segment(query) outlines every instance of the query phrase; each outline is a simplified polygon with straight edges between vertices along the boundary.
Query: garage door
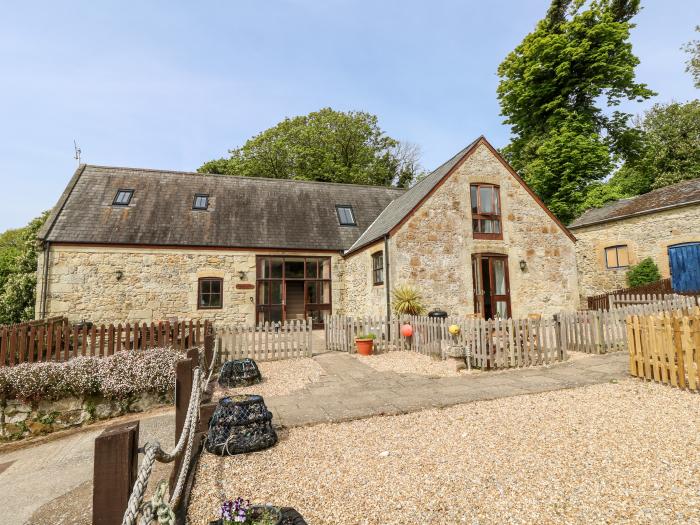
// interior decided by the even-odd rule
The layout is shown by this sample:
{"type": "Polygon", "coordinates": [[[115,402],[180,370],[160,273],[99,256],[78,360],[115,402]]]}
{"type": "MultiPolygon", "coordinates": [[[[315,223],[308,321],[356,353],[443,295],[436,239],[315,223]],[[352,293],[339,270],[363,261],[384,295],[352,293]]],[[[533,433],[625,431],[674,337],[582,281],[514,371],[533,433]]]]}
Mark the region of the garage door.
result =
{"type": "Polygon", "coordinates": [[[700,291],[700,243],[688,243],[670,246],[668,250],[672,284],[673,290],[679,292],[691,292],[700,291]]]}

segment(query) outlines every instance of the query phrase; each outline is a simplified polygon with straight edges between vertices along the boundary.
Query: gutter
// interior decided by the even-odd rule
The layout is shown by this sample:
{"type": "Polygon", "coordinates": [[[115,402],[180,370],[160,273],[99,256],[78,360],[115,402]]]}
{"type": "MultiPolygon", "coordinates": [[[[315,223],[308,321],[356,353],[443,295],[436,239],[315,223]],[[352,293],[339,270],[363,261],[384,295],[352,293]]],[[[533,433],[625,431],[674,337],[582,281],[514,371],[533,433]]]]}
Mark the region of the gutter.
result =
{"type": "Polygon", "coordinates": [[[45,241],[44,244],[43,272],[42,287],[42,292],[40,306],[40,318],[43,319],[46,317],[46,309],[48,290],[48,273],[49,269],[50,247],[50,241],[45,241]]]}
{"type": "Polygon", "coordinates": [[[391,319],[391,311],[390,290],[389,253],[389,235],[385,233],[384,240],[384,283],[385,289],[386,307],[386,311],[387,319],[391,319]]]}

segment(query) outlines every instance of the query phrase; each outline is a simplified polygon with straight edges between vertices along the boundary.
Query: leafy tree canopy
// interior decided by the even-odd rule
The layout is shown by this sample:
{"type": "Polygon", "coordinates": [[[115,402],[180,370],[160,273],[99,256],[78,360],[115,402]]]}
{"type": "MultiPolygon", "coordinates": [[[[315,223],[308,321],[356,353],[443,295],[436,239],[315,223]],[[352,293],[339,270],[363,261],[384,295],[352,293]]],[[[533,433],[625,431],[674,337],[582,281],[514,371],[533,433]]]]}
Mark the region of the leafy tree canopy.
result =
{"type": "Polygon", "coordinates": [[[684,104],[675,102],[664,104],[656,104],[638,121],[635,127],[640,139],[637,150],[612,177],[607,183],[591,185],[586,198],[580,208],[581,212],[590,207],[599,207],[609,201],[637,195],[681,181],[700,177],[700,100],[694,100],[684,104]]]}
{"type": "Polygon", "coordinates": [[[5,239],[9,238],[13,239],[11,248],[0,247],[1,253],[13,253],[8,264],[5,278],[0,287],[0,324],[12,324],[30,320],[34,318],[34,313],[37,266],[37,243],[36,234],[48,216],[48,212],[44,212],[40,217],[34,219],[25,227],[18,230],[11,230],[4,233],[0,238],[5,239]]]}
{"type": "Polygon", "coordinates": [[[325,108],[305,116],[287,118],[273,127],[248,140],[242,147],[230,150],[230,157],[209,161],[199,168],[199,172],[259,177],[375,185],[407,187],[420,174],[419,153],[417,146],[402,143],[388,136],[379,127],[377,117],[368,113],[355,111],[343,112],[325,108]]]}
{"type": "Polygon", "coordinates": [[[645,258],[636,265],[629,269],[626,275],[628,286],[635,287],[659,281],[661,277],[659,270],[655,262],[650,258],[645,258]]]}
{"type": "Polygon", "coordinates": [[[505,121],[511,128],[513,139],[503,152],[507,158],[558,217],[567,222],[575,216],[591,184],[608,176],[619,158],[625,158],[636,150],[639,141],[638,134],[628,124],[631,115],[614,109],[623,99],[642,100],[655,94],[644,85],[636,82],[634,70],[639,61],[633,53],[629,38],[632,18],[639,10],[639,0],[553,0],[547,15],[500,65],[498,95],[505,121]]]}
{"type": "MultiPolygon", "coordinates": [[[[690,55],[686,63],[686,71],[692,75],[694,81],[695,87],[700,88],[700,39],[689,42],[682,48],[690,55]]],[[[696,32],[700,32],[700,25],[695,28],[696,32]]]]}

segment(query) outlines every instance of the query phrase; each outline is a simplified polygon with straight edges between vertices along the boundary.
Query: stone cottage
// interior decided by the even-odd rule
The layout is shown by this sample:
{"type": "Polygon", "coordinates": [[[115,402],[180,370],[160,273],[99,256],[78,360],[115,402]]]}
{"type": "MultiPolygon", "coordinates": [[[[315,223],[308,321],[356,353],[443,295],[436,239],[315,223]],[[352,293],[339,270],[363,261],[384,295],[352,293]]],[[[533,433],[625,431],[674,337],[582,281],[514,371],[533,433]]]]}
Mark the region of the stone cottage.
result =
{"type": "Polygon", "coordinates": [[[577,236],[577,262],[579,274],[579,283],[582,299],[626,287],[626,274],[629,267],[648,257],[652,258],[659,268],[663,278],[671,277],[673,288],[680,291],[690,291],[700,289],[700,179],[695,179],[662,188],[633,198],[612,202],[601,208],[590,209],[568,226],[577,236]]]}
{"type": "Polygon", "coordinates": [[[421,291],[426,307],[443,309],[454,315],[523,316],[532,313],[550,314],[579,305],[574,238],[482,136],[408,190],[379,187],[82,165],[77,170],[39,235],[43,248],[38,262],[37,317],[65,315],[72,319],[105,322],[197,317],[248,323],[312,317],[318,326],[327,312],[357,315],[387,314],[394,285],[409,284],[421,291]]]}

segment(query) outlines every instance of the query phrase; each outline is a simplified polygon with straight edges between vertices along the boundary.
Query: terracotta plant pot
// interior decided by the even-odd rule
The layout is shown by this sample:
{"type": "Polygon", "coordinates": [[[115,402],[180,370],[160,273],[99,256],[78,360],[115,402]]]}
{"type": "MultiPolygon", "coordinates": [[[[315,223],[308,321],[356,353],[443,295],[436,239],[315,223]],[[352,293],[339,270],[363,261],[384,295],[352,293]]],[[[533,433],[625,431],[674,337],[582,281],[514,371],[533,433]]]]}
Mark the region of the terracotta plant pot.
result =
{"type": "Polygon", "coordinates": [[[372,355],[373,351],[374,339],[355,339],[358,354],[366,356],[372,355]]]}

